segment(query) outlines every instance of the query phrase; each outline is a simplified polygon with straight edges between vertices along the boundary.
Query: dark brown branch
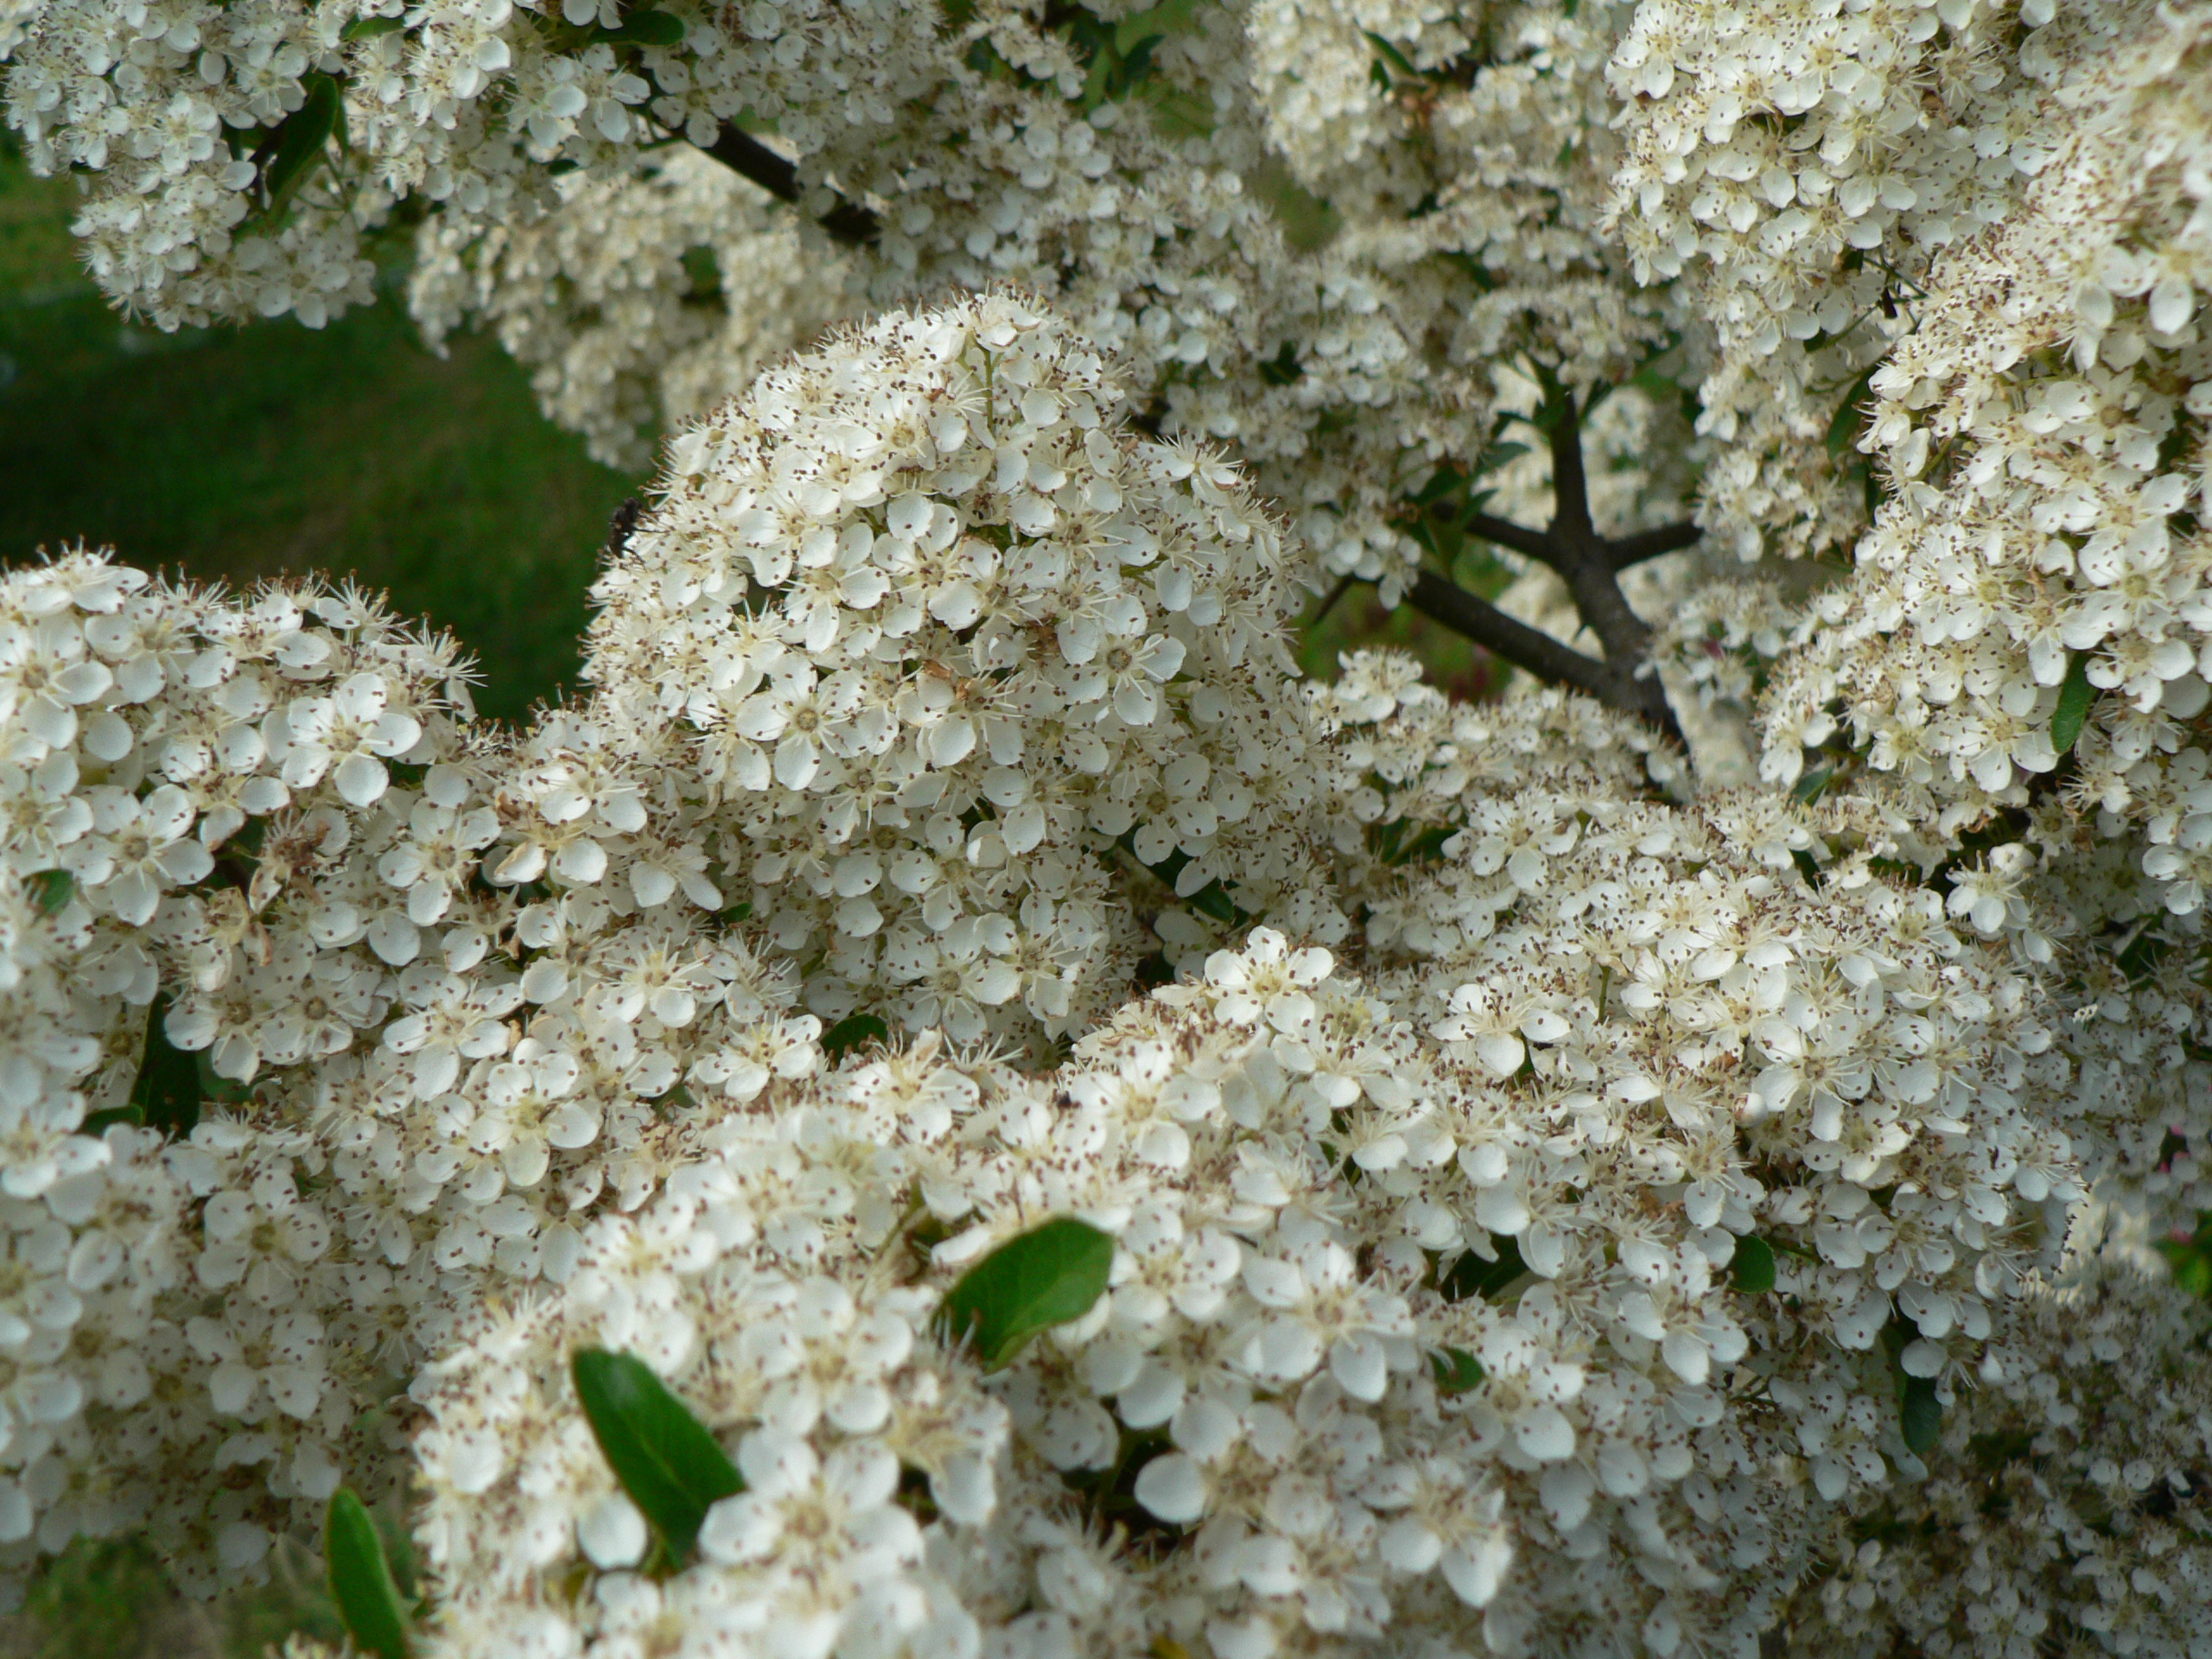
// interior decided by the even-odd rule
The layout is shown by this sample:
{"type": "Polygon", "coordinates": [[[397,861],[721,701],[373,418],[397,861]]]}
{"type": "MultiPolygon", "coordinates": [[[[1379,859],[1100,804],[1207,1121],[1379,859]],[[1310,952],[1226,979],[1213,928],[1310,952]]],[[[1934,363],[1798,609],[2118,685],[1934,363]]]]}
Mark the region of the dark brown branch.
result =
{"type": "Polygon", "coordinates": [[[1510,617],[1496,606],[1428,570],[1420,571],[1407,597],[1414,608],[1501,658],[1548,682],[1564,684],[1611,702],[1614,688],[1611,665],[1577,652],[1552,636],[1510,617]]]}
{"type": "Polygon", "coordinates": [[[1644,716],[1680,743],[1681,731],[1655,674],[1637,675],[1637,664],[1618,664],[1585,656],[1544,632],[1509,616],[1495,606],[1430,571],[1420,572],[1407,598],[1415,609],[1540,679],[1578,690],[1614,708],[1644,716]]]}
{"type": "Polygon", "coordinates": [[[1694,524],[1676,524],[1616,540],[1598,535],[1591,516],[1580,434],[1581,415],[1573,393],[1548,380],[1547,434],[1552,454],[1555,505],[1552,523],[1541,532],[1476,512],[1465,523],[1467,531],[1541,562],[1559,575],[1569,589],[1582,622],[1598,637],[1604,660],[1584,656],[1429,571],[1421,574],[1409,597],[1416,608],[1540,678],[1574,687],[1626,712],[1641,715],[1679,741],[1681,734],[1649,659],[1652,631],[1630,607],[1617,580],[1621,569],[1693,543],[1700,534],[1694,524]]]}
{"type": "Polygon", "coordinates": [[[1596,540],[1590,512],[1580,432],[1580,418],[1572,391],[1559,391],[1548,434],[1553,462],[1554,513],[1550,532],[1554,537],[1583,543],[1596,540]]]}
{"type": "Polygon", "coordinates": [[[1478,512],[1470,515],[1466,524],[1469,533],[1549,564],[1553,562],[1555,550],[1549,535],[1478,512]]]}
{"type": "Polygon", "coordinates": [[[1693,546],[1702,535],[1697,524],[1685,521],[1618,538],[1606,539],[1615,570],[1624,569],[1646,560],[1693,546]]]}
{"type": "MultiPolygon", "coordinates": [[[[704,147],[704,152],[786,203],[798,204],[801,194],[795,165],[736,126],[724,122],[713,145],[704,147]]],[[[817,221],[835,239],[855,245],[874,243],[880,233],[880,224],[874,213],[841,197],[817,221]]]]}
{"type": "Polygon", "coordinates": [[[1557,393],[1549,434],[1554,465],[1554,515],[1548,533],[1555,548],[1552,564],[1567,584],[1583,622],[1596,634],[1608,663],[1627,673],[1641,664],[1649,655],[1650,630],[1632,611],[1620,588],[1610,550],[1593,530],[1588,503],[1580,432],[1580,416],[1572,391],[1557,393]]]}

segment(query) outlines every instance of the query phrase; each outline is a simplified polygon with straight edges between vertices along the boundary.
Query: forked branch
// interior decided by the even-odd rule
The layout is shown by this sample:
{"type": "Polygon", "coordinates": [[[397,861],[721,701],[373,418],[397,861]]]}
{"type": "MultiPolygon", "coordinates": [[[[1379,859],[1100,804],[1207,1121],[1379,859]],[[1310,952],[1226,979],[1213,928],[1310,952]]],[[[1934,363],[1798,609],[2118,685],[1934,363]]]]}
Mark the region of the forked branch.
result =
{"type": "Polygon", "coordinates": [[[1696,525],[1685,522],[1613,539],[1596,533],[1591,517],[1580,435],[1581,414],[1573,392],[1553,385],[1543,420],[1552,455],[1555,505],[1551,525],[1540,531],[1477,512],[1464,521],[1466,532],[1538,560],[1559,575],[1568,588],[1582,621],[1596,636],[1604,652],[1603,661],[1574,651],[1431,571],[1421,572],[1408,596],[1417,609],[1537,677],[1583,690],[1616,708],[1644,716],[1679,740],[1680,732],[1656,675],[1649,669],[1650,630],[1630,607],[1619,586],[1618,572],[1637,563],[1692,545],[1700,537],[1696,525]]]}

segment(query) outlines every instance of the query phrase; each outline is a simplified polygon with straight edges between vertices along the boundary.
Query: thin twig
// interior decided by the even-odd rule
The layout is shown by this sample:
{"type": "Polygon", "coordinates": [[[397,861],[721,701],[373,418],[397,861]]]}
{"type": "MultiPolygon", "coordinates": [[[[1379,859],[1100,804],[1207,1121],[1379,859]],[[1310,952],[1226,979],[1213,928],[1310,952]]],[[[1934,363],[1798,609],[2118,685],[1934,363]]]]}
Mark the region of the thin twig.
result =
{"type": "Polygon", "coordinates": [[[1467,532],[1550,565],[1554,563],[1555,546],[1547,532],[1531,530],[1476,512],[1466,519],[1467,532]]]}
{"type": "Polygon", "coordinates": [[[1325,597],[1318,609],[1305,623],[1306,628],[1317,627],[1324,621],[1357,580],[1352,575],[1344,575],[1325,597]]]}
{"type": "Polygon", "coordinates": [[[1510,617],[1495,605],[1428,570],[1420,571],[1407,597],[1416,610],[1511,663],[1548,681],[1561,683],[1611,702],[1613,689],[1609,664],[1576,652],[1552,636],[1510,617]]]}

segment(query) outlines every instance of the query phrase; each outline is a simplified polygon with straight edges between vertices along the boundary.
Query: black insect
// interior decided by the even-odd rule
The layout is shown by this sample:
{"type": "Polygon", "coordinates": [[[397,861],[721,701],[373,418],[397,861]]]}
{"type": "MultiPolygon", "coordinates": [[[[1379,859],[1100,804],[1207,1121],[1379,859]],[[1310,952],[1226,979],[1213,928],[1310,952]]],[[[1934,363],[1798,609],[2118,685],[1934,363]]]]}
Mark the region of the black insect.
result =
{"type": "Polygon", "coordinates": [[[606,556],[611,560],[620,556],[624,551],[643,514],[643,506],[639,499],[633,496],[622,502],[612,514],[605,550],[606,556]]]}

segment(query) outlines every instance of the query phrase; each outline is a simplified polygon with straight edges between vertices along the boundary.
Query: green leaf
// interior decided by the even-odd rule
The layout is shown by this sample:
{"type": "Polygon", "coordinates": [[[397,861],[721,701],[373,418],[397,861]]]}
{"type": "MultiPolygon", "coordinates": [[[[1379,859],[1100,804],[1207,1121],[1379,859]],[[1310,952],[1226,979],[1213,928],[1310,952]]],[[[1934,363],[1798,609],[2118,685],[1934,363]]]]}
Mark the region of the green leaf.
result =
{"type": "Polygon", "coordinates": [[[275,146],[263,174],[270,214],[280,213],[294,188],[302,181],[310,168],[324,158],[327,142],[343,122],[342,101],[337,80],[328,75],[316,74],[306,78],[307,96],[301,108],[289,115],[278,129],[275,146]]]}
{"type": "Polygon", "coordinates": [[[354,1646],[381,1659],[407,1659],[410,1650],[399,1595],[372,1518],[357,1495],[343,1486],[334,1494],[327,1507],[325,1532],[327,1586],[354,1646]]]}
{"type": "Polygon", "coordinates": [[[579,1398],[604,1454],[625,1490],[658,1534],[669,1554],[679,1562],[690,1554],[707,1511],[715,1502],[743,1491],[744,1481],[718,1442],[642,1361],[633,1355],[586,1349],[574,1354],[570,1366],[579,1398]]]}
{"type": "Polygon", "coordinates": [[[670,47],[680,44],[685,37],[685,27],[679,16],[656,10],[644,10],[627,15],[613,28],[596,30],[594,39],[611,43],[627,43],[655,47],[670,47]]]}
{"type": "Polygon", "coordinates": [[[170,1001],[165,994],[158,996],[149,1010],[141,1066],[125,1109],[137,1111],[139,1123],[182,1137],[198,1123],[203,1096],[199,1057],[177,1049],[166,1037],[165,1020],[170,1001]]]}
{"type": "Polygon", "coordinates": [[[868,1041],[884,1042],[888,1037],[888,1026],[880,1016],[865,1014],[850,1016],[832,1026],[822,1037],[821,1043],[825,1056],[834,1061],[849,1051],[868,1041]]]}
{"type": "Polygon", "coordinates": [[[1905,1377],[1900,1400],[1900,1427],[1905,1444],[1916,1455],[1924,1459],[1939,1443],[1943,1409],[1931,1378],[1905,1377]]]}
{"type": "Polygon", "coordinates": [[[1125,16],[1116,25],[1113,43],[1116,50],[1126,58],[1144,43],[1186,29],[1198,0],[1164,0],[1149,10],[1125,16]]]}
{"type": "Polygon", "coordinates": [[[341,38],[347,41],[372,38],[402,30],[405,26],[404,18],[394,16],[376,16],[354,19],[341,30],[341,38]]]}
{"type": "Polygon", "coordinates": [[[1777,1267],[1774,1249],[1767,1242],[1753,1234],[1738,1239],[1732,1265],[1732,1287],[1739,1293],[1756,1294],[1771,1291],[1776,1284],[1777,1267]]]}
{"type": "Polygon", "coordinates": [[[1192,909],[1213,920],[1232,925],[1237,918],[1237,908],[1216,880],[1211,880],[1188,900],[1192,909]]]}
{"type": "Polygon", "coordinates": [[[42,915],[52,916],[66,907],[75,894],[74,877],[66,870],[52,869],[35,873],[29,878],[37,906],[42,915]]]}
{"type": "Polygon", "coordinates": [[[964,1274],[946,1296],[939,1317],[950,1338],[957,1341],[972,1336],[976,1356],[988,1370],[1003,1367],[1033,1335],[1086,1315],[1106,1287],[1115,1250],[1112,1238],[1098,1230],[1071,1217],[1058,1217],[1003,1243],[964,1274]]]}
{"type": "Polygon", "coordinates": [[[1871,391],[1871,381],[1879,364],[1866,371],[1851,385],[1832,419],[1826,435],[1826,448],[1832,459],[1840,460],[1845,450],[1855,442],[1862,424],[1862,405],[1871,391]]]}
{"type": "Polygon", "coordinates": [[[1416,80],[1423,78],[1394,43],[1374,31],[1363,31],[1380,60],[1385,61],[1393,69],[1408,79],[1416,80]]]}
{"type": "Polygon", "coordinates": [[[1470,1353],[1453,1346],[1430,1353],[1429,1357],[1437,1388],[1440,1395],[1452,1395],[1467,1392],[1479,1385],[1484,1379],[1484,1372],[1478,1361],[1470,1353]]]}
{"type": "Polygon", "coordinates": [[[1531,446],[1516,441],[1510,441],[1494,444],[1484,451],[1477,468],[1478,474],[1485,474],[1499,468],[1522,455],[1531,452],[1531,446]]]}
{"type": "Polygon", "coordinates": [[[1490,1237],[1497,1259],[1489,1261],[1470,1249],[1439,1280],[1438,1289],[1447,1300],[1457,1300],[1473,1296],[1491,1300],[1528,1272],[1514,1236],[1492,1234],[1490,1237]]]}
{"type": "Polygon", "coordinates": [[[2070,656],[2068,670],[2061,686],[2051,723],[2050,738],[2054,750],[2062,758],[2071,751],[2086,721],[2094,692],[2087,677],[2088,658],[2086,653],[2075,652],[2070,656]]]}

